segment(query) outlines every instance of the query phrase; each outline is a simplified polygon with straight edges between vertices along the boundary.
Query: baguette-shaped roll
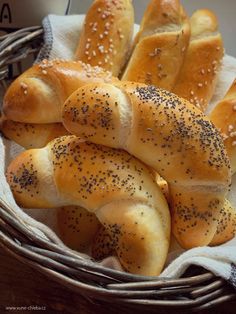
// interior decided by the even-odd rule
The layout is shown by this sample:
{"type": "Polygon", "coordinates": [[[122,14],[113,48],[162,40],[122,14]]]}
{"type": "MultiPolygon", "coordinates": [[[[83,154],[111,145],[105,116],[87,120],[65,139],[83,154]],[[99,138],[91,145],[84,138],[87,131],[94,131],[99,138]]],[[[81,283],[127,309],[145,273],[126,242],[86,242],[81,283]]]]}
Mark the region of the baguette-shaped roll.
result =
{"type": "Polygon", "coordinates": [[[3,133],[8,139],[12,140],[23,147],[27,149],[32,148],[39,148],[43,147],[52,140],[58,137],[69,134],[69,132],[63,127],[62,123],[40,124],[23,123],[7,120],[2,120],[0,129],[3,133]]]}
{"type": "Polygon", "coordinates": [[[235,79],[222,101],[219,102],[210,114],[210,119],[220,131],[223,137],[224,142],[231,164],[232,174],[236,173],[236,79],[235,79]]]}
{"type": "Polygon", "coordinates": [[[170,216],[167,203],[161,191],[154,180],[148,168],[142,163],[124,151],[84,142],[74,136],[65,136],[49,143],[45,148],[29,150],[22,153],[9,165],[6,176],[16,200],[22,207],[41,208],[47,208],[73,205],[80,206],[95,214],[98,219],[110,234],[112,238],[116,239],[116,251],[122,265],[128,271],[145,275],[158,275],[161,271],[165,262],[169,246],[170,226],[170,216]]]}
{"type": "Polygon", "coordinates": [[[230,240],[235,236],[236,232],[236,210],[228,200],[225,200],[224,207],[221,211],[220,217],[216,232],[210,244],[211,245],[213,246],[222,244],[230,240]]]}
{"type": "Polygon", "coordinates": [[[161,87],[171,91],[175,84],[185,56],[189,41],[190,33],[190,27],[188,19],[183,9],[178,0],[152,0],[147,8],[141,23],[140,30],[136,37],[135,42],[134,49],[123,76],[121,80],[126,80],[144,83],[161,87]]]}
{"type": "Polygon", "coordinates": [[[190,43],[186,53],[185,60],[180,72],[177,82],[173,90],[175,94],[188,100],[203,111],[204,111],[213,95],[217,78],[217,74],[219,70],[224,52],[223,44],[221,35],[218,30],[218,24],[217,19],[213,12],[203,9],[195,12],[190,19],[191,33],[190,43]]]}
{"type": "Polygon", "coordinates": [[[6,119],[19,122],[30,123],[52,123],[61,122],[61,110],[64,102],[68,97],[73,92],[78,88],[90,82],[113,82],[118,80],[112,77],[110,72],[106,72],[102,69],[98,67],[92,67],[81,62],[57,60],[49,61],[45,60],[41,63],[33,66],[21,75],[11,84],[6,93],[3,100],[3,112],[6,119]]]}
{"type": "Polygon", "coordinates": [[[80,37],[75,57],[76,59],[95,66],[99,66],[111,72],[114,76],[118,76],[120,72],[125,64],[130,53],[132,36],[133,35],[134,19],[134,12],[131,0],[95,0],[87,13],[82,31],[80,37]]]}
{"type": "Polygon", "coordinates": [[[81,252],[88,253],[92,242],[95,236],[98,232],[101,226],[101,225],[97,218],[95,214],[90,212],[83,208],[78,206],[65,206],[67,207],[62,207],[58,209],[57,216],[57,223],[60,235],[61,240],[68,246],[73,249],[81,252]]]}
{"type": "Polygon", "coordinates": [[[181,245],[186,248],[208,245],[216,232],[217,223],[227,190],[231,179],[229,162],[221,136],[209,119],[202,112],[185,100],[167,91],[142,84],[129,82],[117,85],[105,84],[90,84],[79,89],[69,97],[65,103],[63,115],[63,122],[68,131],[92,142],[116,148],[123,148],[157,171],[168,183],[170,196],[170,204],[172,212],[172,229],[175,236],[181,245]]]}

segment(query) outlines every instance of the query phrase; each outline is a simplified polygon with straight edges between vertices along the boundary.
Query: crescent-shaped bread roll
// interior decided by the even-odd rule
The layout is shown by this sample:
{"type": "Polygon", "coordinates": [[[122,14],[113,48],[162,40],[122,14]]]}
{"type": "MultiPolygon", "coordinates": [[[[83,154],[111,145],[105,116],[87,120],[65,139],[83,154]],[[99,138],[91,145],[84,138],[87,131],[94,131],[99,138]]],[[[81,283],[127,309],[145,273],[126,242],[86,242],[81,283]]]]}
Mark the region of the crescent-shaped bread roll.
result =
{"type": "Polygon", "coordinates": [[[231,179],[230,170],[230,165],[221,136],[208,117],[187,101],[169,92],[139,83],[121,83],[114,85],[100,83],[102,84],[90,84],[79,89],[69,97],[65,104],[63,112],[63,123],[68,131],[92,142],[116,148],[123,148],[155,170],[168,182],[170,199],[170,205],[172,213],[172,230],[179,243],[185,248],[189,248],[197,246],[208,245],[215,234],[218,220],[231,179]]]}
{"type": "Polygon", "coordinates": [[[95,214],[98,219],[112,237],[117,239],[116,251],[122,266],[129,272],[147,275],[159,275],[165,263],[169,245],[170,229],[170,216],[167,203],[162,193],[145,164],[136,159],[124,151],[84,142],[74,136],[65,136],[49,143],[45,148],[28,150],[20,154],[8,167],[6,177],[18,204],[24,207],[39,208],[52,208],[71,205],[80,206],[95,214]]]}
{"type": "Polygon", "coordinates": [[[3,112],[6,119],[19,122],[28,123],[52,123],[61,122],[61,112],[64,102],[68,97],[73,92],[78,88],[90,82],[114,82],[118,80],[112,77],[110,72],[106,72],[102,68],[96,67],[92,67],[81,62],[57,60],[49,61],[45,60],[38,64],[33,66],[21,75],[11,84],[6,93],[3,100],[3,112]]]}
{"type": "Polygon", "coordinates": [[[204,111],[213,95],[217,78],[217,74],[220,68],[224,52],[223,44],[221,35],[218,30],[218,24],[217,19],[213,12],[205,9],[194,12],[190,20],[191,30],[191,36],[190,41],[182,67],[175,86],[173,92],[179,96],[188,100],[203,111],[204,111]]]}
{"type": "Polygon", "coordinates": [[[185,56],[189,41],[190,33],[190,27],[188,19],[183,8],[178,0],[152,0],[145,11],[141,24],[139,33],[136,35],[133,52],[123,75],[122,80],[140,82],[161,87],[171,91],[175,84],[185,56]]]}
{"type": "Polygon", "coordinates": [[[12,140],[23,147],[27,149],[32,148],[39,148],[43,147],[52,140],[56,138],[64,135],[68,135],[70,133],[63,127],[62,123],[40,124],[36,124],[24,123],[7,120],[2,120],[1,123],[0,128],[3,133],[7,138],[12,140]]]}
{"type": "Polygon", "coordinates": [[[211,120],[219,130],[223,136],[224,144],[226,148],[231,164],[232,174],[236,173],[236,78],[230,88],[223,99],[218,103],[209,116],[211,120]]]}
{"type": "Polygon", "coordinates": [[[80,60],[93,66],[99,66],[106,70],[111,72],[114,76],[118,76],[121,70],[125,64],[130,53],[131,43],[134,25],[134,11],[131,0],[95,0],[92,4],[87,13],[80,37],[78,46],[76,51],[75,58],[76,60],[80,60]]]}

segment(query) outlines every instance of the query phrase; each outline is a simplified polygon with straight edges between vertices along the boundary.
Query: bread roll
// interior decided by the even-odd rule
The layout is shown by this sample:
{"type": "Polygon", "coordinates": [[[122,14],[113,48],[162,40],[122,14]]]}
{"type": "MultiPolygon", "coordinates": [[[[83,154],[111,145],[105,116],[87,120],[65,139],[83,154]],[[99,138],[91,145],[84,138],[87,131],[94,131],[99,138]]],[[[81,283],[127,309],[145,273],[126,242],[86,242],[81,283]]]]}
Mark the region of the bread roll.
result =
{"type": "Polygon", "coordinates": [[[114,82],[118,80],[114,78],[109,73],[98,67],[92,67],[81,62],[57,60],[49,61],[44,60],[42,63],[33,66],[21,75],[11,84],[6,93],[3,100],[3,112],[6,119],[19,122],[28,123],[52,123],[61,122],[61,110],[64,102],[73,91],[82,86],[90,82],[114,82]]]}
{"type": "Polygon", "coordinates": [[[172,230],[179,243],[185,248],[189,248],[197,246],[208,245],[216,232],[217,223],[227,190],[231,179],[229,162],[222,139],[218,131],[204,114],[188,102],[169,92],[139,83],[121,83],[115,85],[99,83],[87,85],[79,89],[69,97],[65,104],[63,112],[63,123],[68,131],[94,143],[106,145],[111,147],[124,149],[154,169],[168,182],[172,215],[172,230]]]}
{"type": "Polygon", "coordinates": [[[89,9],[87,13],[80,37],[75,57],[77,59],[95,66],[100,66],[106,70],[110,71],[114,76],[118,76],[126,62],[130,52],[134,23],[134,12],[131,0],[95,0],[89,9]]]}
{"type": "Polygon", "coordinates": [[[68,246],[73,249],[81,252],[88,253],[92,242],[99,229],[101,225],[96,216],[96,215],[79,206],[65,206],[67,207],[62,207],[58,209],[57,216],[57,223],[61,240],[68,246]]]}
{"type": "Polygon", "coordinates": [[[211,120],[219,130],[223,136],[224,144],[226,148],[231,164],[232,174],[236,173],[236,78],[230,88],[223,99],[218,103],[209,116],[211,120]]]}
{"type": "Polygon", "coordinates": [[[218,30],[218,24],[217,19],[213,12],[205,9],[194,12],[190,20],[191,30],[191,34],[190,43],[187,50],[184,62],[179,75],[175,86],[173,92],[179,96],[188,100],[204,112],[213,95],[215,87],[217,76],[222,60],[224,52],[223,44],[221,35],[218,30]]]}
{"type": "Polygon", "coordinates": [[[185,56],[189,41],[190,33],[190,27],[188,19],[183,8],[178,0],[152,0],[148,6],[145,12],[141,23],[140,30],[135,39],[134,49],[123,76],[122,80],[134,81],[154,85],[171,91],[175,84],[185,56]]]}
{"type": "Polygon", "coordinates": [[[170,229],[170,216],[167,203],[161,191],[155,182],[148,168],[142,163],[124,151],[84,142],[74,136],[66,136],[50,142],[45,148],[29,150],[22,153],[8,166],[6,176],[15,198],[18,204],[24,207],[37,208],[50,208],[73,205],[82,207],[95,214],[99,221],[108,231],[112,238],[116,240],[116,252],[123,267],[129,272],[146,275],[159,275],[165,263],[169,245],[170,229]]]}
{"type": "Polygon", "coordinates": [[[44,147],[47,143],[56,138],[70,133],[63,127],[62,123],[40,124],[36,124],[24,123],[7,120],[2,120],[0,125],[0,129],[7,138],[13,141],[27,149],[32,148],[39,148],[44,147]]]}

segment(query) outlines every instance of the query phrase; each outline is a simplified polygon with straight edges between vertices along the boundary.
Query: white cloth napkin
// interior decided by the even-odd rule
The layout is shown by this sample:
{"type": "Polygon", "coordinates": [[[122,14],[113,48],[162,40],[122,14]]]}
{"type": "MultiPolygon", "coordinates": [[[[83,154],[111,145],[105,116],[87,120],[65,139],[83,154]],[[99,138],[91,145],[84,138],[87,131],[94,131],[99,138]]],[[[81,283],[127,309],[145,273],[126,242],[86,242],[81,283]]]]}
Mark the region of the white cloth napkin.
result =
{"type": "MultiPolygon", "coordinates": [[[[193,264],[203,267],[211,271],[215,274],[222,277],[227,280],[236,287],[236,238],[223,245],[216,247],[199,247],[184,252],[173,239],[169,253],[166,267],[160,276],[175,278],[181,276],[188,267],[193,264]]],[[[72,16],[60,16],[50,15],[43,20],[44,34],[45,43],[39,54],[37,61],[47,58],[51,59],[55,58],[72,59],[75,51],[84,17],[76,15],[72,16]]],[[[0,139],[0,156],[2,160],[0,162],[0,197],[9,203],[14,208],[17,213],[23,212],[15,203],[9,188],[3,175],[4,169],[4,165],[9,163],[10,161],[20,149],[19,146],[11,142],[0,139]]],[[[224,58],[221,72],[220,72],[215,94],[209,107],[208,112],[212,110],[216,104],[224,95],[236,76],[236,59],[226,55],[224,58]]],[[[28,210],[29,214],[36,219],[46,224],[56,232],[56,211],[34,210],[28,210]]],[[[236,208],[236,176],[234,176],[232,186],[228,198],[236,208]]],[[[137,33],[138,25],[135,25],[134,33],[137,33]]],[[[108,262],[104,263],[110,266],[116,264],[108,262]]]]}

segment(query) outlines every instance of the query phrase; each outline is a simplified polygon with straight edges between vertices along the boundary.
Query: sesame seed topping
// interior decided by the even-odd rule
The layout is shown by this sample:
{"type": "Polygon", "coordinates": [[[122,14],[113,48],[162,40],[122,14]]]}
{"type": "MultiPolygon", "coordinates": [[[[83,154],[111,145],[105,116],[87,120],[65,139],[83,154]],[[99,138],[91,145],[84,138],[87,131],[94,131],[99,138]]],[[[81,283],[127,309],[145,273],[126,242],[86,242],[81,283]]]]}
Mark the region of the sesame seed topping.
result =
{"type": "Polygon", "coordinates": [[[149,53],[149,56],[154,57],[161,53],[162,50],[159,48],[155,48],[153,52],[149,53]]]}
{"type": "Polygon", "coordinates": [[[22,83],[21,81],[20,86],[23,90],[28,88],[28,85],[23,82],[22,83]]]}

